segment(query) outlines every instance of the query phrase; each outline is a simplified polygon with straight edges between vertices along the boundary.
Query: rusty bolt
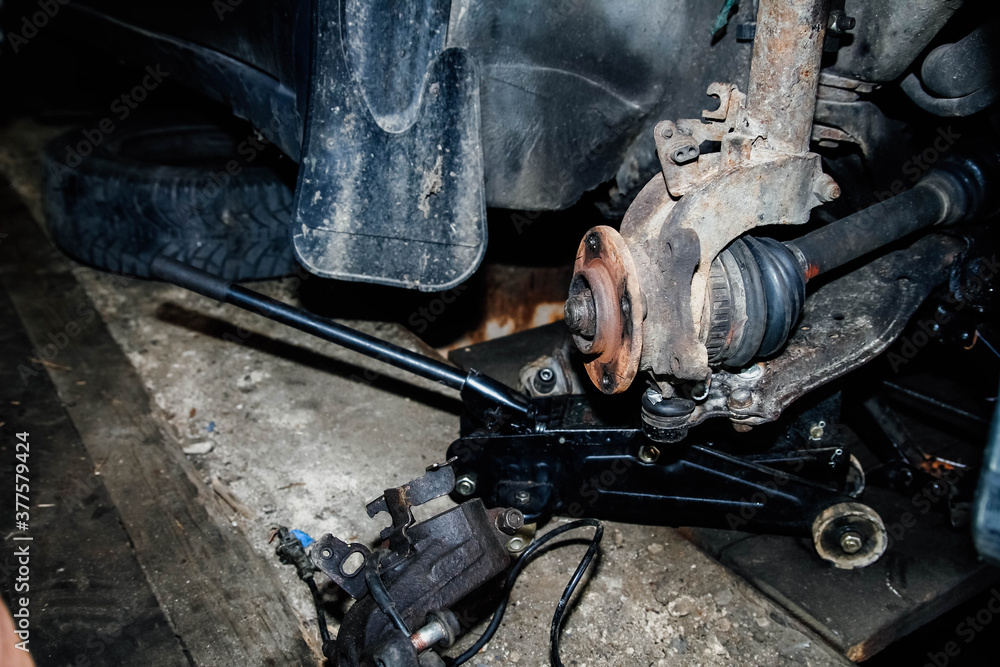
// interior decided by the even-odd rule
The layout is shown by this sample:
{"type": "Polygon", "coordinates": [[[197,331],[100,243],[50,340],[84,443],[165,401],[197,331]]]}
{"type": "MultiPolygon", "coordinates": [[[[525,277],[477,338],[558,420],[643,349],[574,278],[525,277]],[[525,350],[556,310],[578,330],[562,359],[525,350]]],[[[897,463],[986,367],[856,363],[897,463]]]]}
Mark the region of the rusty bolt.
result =
{"type": "Polygon", "coordinates": [[[524,526],[524,516],[519,510],[511,508],[501,513],[496,519],[496,527],[502,532],[508,535],[513,535],[524,526]]]}
{"type": "Polygon", "coordinates": [[[568,327],[572,333],[588,338],[593,338],[596,334],[597,322],[596,307],[592,291],[587,288],[569,297],[564,306],[564,316],[568,327]]]}
{"type": "Polygon", "coordinates": [[[749,407],[752,403],[753,396],[751,392],[744,388],[738,388],[731,393],[728,399],[728,404],[730,408],[739,409],[749,407]]]}
{"type": "Polygon", "coordinates": [[[843,551],[848,554],[854,554],[861,550],[863,543],[861,535],[853,531],[848,531],[841,536],[840,541],[840,545],[843,551]]]}
{"type": "Polygon", "coordinates": [[[818,198],[824,203],[835,200],[841,196],[841,191],[840,187],[830,175],[823,173],[816,181],[814,191],[818,198]]]}

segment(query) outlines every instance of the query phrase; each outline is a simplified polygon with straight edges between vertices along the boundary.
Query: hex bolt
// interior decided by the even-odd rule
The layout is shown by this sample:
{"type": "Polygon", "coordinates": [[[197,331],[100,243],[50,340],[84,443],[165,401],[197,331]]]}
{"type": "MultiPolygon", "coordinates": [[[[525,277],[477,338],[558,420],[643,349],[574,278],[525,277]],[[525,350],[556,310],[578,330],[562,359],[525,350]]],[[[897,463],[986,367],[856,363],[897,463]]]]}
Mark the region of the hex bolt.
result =
{"type": "Polygon", "coordinates": [[[524,516],[518,509],[510,508],[498,515],[496,519],[496,526],[501,532],[512,536],[524,526],[524,516]]]}
{"type": "Polygon", "coordinates": [[[526,505],[531,501],[531,496],[529,492],[525,491],[520,491],[515,494],[515,501],[520,505],[526,505]]]}
{"type": "Polygon", "coordinates": [[[535,389],[539,392],[545,394],[549,393],[554,390],[557,383],[556,373],[551,368],[545,367],[537,371],[532,383],[535,389]]]}
{"type": "Polygon", "coordinates": [[[728,399],[728,404],[730,408],[737,409],[747,408],[752,404],[753,396],[751,392],[744,388],[736,388],[730,395],[728,399]]]}
{"type": "Polygon", "coordinates": [[[477,485],[476,475],[471,474],[464,474],[456,481],[455,490],[459,495],[466,496],[470,496],[476,491],[477,485]]]}
{"type": "Polygon", "coordinates": [[[840,539],[840,546],[843,551],[848,554],[854,554],[861,550],[863,543],[863,539],[861,535],[854,531],[848,531],[843,534],[840,539]]]}

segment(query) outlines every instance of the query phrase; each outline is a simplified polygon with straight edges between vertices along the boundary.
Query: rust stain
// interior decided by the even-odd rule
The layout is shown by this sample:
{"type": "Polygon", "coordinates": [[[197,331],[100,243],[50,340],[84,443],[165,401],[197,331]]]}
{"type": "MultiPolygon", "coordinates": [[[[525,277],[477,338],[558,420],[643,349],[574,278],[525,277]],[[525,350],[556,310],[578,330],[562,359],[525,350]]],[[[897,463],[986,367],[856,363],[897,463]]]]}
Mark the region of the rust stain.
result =
{"type": "Polygon", "coordinates": [[[533,268],[505,265],[486,266],[484,282],[483,311],[477,323],[458,340],[450,343],[438,351],[444,352],[501,337],[563,320],[564,306],[572,273],[571,266],[533,268]]]}
{"type": "Polygon", "coordinates": [[[807,282],[818,275],[819,275],[820,271],[818,266],[810,263],[807,267],[805,274],[805,278],[807,282]]]}

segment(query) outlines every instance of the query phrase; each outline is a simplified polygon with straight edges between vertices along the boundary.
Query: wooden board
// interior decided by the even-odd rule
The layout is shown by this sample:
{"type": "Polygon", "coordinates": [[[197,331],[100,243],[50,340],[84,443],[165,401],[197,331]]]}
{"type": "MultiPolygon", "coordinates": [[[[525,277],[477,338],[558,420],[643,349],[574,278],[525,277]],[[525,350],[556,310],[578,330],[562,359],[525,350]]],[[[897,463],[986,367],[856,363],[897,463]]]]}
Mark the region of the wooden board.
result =
{"type": "MultiPolygon", "coordinates": [[[[0,282],[8,292],[36,350],[52,344],[60,348],[50,362],[71,371],[50,369],[50,376],[91,458],[98,463],[106,490],[118,511],[151,587],[194,664],[220,666],[314,664],[319,661],[304,639],[305,631],[286,600],[274,570],[254,550],[243,533],[230,520],[170,435],[166,433],[137,373],[111,337],[83,289],[25,209],[11,199],[17,196],[4,186],[0,191],[4,238],[0,244],[0,282]]],[[[27,368],[45,371],[29,364],[27,368]]]]}
{"type": "MultiPolygon", "coordinates": [[[[32,346],[5,292],[0,292],[0,459],[0,482],[5,490],[14,490],[17,464],[25,463],[27,470],[17,482],[28,480],[28,530],[16,532],[24,540],[8,540],[0,559],[4,596],[10,608],[20,608],[11,601],[26,597],[31,621],[27,646],[39,667],[86,664],[93,667],[141,664],[153,667],[176,667],[189,664],[181,641],[175,636],[137,560],[121,522],[121,518],[46,373],[22,381],[17,368],[32,356],[32,346]],[[26,547],[30,554],[30,572],[27,590],[15,591],[15,550],[26,547]],[[26,432],[29,448],[23,460],[15,458],[17,434],[26,432]]],[[[15,535],[14,512],[4,512],[0,525],[5,536],[15,535]]]]}

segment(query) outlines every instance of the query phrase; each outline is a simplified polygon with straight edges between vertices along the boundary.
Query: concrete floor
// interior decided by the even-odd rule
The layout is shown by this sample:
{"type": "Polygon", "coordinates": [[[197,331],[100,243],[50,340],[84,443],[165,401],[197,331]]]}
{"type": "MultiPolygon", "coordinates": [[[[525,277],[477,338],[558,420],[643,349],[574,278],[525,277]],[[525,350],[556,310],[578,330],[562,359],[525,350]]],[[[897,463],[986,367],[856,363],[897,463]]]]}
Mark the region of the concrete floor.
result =
{"type": "MultiPolygon", "coordinates": [[[[427,465],[441,460],[449,443],[457,436],[459,405],[453,392],[239,310],[172,287],[111,276],[81,266],[75,271],[121,349],[135,366],[178,448],[208,453],[190,454],[208,489],[226,487],[237,501],[233,517],[261,557],[278,569],[295,608],[314,640],[314,614],[306,589],[288,567],[279,564],[266,540],[272,524],[283,524],[317,536],[330,532],[347,541],[372,542],[383,523],[367,519],[363,506],[383,490],[419,476],[427,465]]],[[[565,625],[562,660],[569,665],[844,665],[846,661],[787,614],[670,529],[608,523],[602,556],[565,625]]],[[[548,630],[554,605],[585,548],[578,544],[553,551],[530,565],[517,584],[504,624],[473,665],[548,665],[548,630]]],[[[40,146],[56,130],[23,121],[0,130],[0,167],[41,222],[38,194],[40,146]]],[[[427,349],[402,327],[370,321],[347,324],[412,349],[427,349]]],[[[298,297],[292,280],[253,284],[253,288],[294,304],[298,297]]],[[[444,498],[416,511],[418,520],[451,504],[444,498]]]]}

